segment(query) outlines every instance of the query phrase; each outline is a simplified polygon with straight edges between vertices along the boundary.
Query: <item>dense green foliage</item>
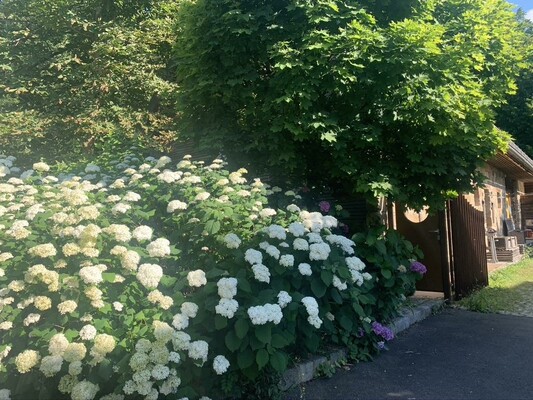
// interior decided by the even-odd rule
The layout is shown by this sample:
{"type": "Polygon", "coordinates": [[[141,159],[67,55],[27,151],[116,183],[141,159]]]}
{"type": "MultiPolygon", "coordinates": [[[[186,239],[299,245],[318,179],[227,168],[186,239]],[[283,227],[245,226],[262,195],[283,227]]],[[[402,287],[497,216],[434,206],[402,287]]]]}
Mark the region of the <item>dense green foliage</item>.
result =
{"type": "Polygon", "coordinates": [[[147,0],[123,1],[107,0],[5,0],[0,3],[0,133],[0,144],[9,143],[18,150],[31,149],[43,152],[43,145],[48,145],[46,150],[56,155],[78,150],[83,142],[89,150],[95,140],[105,135],[145,135],[162,138],[167,141],[176,135],[175,84],[171,82],[174,72],[169,67],[171,46],[175,39],[172,29],[178,3],[173,1],[147,0]]]}
{"type": "Polygon", "coordinates": [[[517,80],[517,93],[509,97],[506,103],[498,110],[497,117],[497,125],[502,129],[512,134],[518,145],[533,158],[533,22],[526,19],[523,12],[519,12],[518,17],[521,29],[526,33],[526,42],[524,46],[527,57],[528,68],[523,70],[517,80]]]}
{"type": "Polygon", "coordinates": [[[389,1],[285,0],[273,1],[200,0],[184,2],[180,10],[176,49],[182,106],[186,133],[208,146],[221,148],[242,160],[247,155],[252,166],[275,168],[287,175],[325,181],[374,196],[382,194],[414,207],[425,205],[441,207],[445,198],[470,189],[472,184],[482,179],[475,168],[509,140],[505,134],[494,129],[494,110],[515,88],[514,79],[523,65],[520,49],[522,38],[510,5],[502,0],[410,1],[400,7],[389,1]]]}

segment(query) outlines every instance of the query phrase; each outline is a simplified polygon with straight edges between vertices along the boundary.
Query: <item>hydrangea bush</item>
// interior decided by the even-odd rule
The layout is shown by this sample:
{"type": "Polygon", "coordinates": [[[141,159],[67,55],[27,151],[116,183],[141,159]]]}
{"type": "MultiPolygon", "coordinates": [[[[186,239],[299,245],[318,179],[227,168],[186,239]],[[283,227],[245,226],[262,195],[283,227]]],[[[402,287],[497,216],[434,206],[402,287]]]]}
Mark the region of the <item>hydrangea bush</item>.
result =
{"type": "MultiPolygon", "coordinates": [[[[278,210],[268,207],[269,186],[257,179],[249,182],[243,169],[230,173],[219,159],[209,165],[191,161],[187,155],[176,166],[169,157],[152,158],[130,154],[119,160],[103,164],[91,163],[74,173],[52,174],[49,165],[39,161],[29,170],[17,169],[15,157],[0,157],[0,399],[53,399],[94,400],[209,398],[245,395],[242,390],[261,376],[280,374],[289,366],[290,356],[316,351],[324,342],[349,345],[352,352],[378,350],[391,336],[376,318],[376,287],[383,273],[364,264],[352,239],[330,233],[338,223],[334,217],[308,212],[293,204],[278,210]]],[[[421,275],[421,267],[396,271],[410,285],[421,275]]]]}

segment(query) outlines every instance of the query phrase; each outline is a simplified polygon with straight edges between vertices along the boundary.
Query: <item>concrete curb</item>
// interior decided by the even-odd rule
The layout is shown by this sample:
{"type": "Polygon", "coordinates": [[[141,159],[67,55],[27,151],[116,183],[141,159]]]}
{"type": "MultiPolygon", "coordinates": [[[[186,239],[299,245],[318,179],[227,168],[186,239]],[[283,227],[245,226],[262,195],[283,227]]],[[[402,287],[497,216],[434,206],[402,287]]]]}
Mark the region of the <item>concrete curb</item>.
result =
{"type": "MultiPolygon", "coordinates": [[[[310,359],[300,363],[286,371],[283,375],[280,384],[280,389],[285,391],[295,386],[312,380],[316,375],[318,368],[323,364],[327,362],[334,363],[340,360],[347,358],[348,350],[344,348],[333,350],[330,354],[322,356],[315,356],[310,359]]],[[[421,321],[436,312],[440,311],[444,306],[444,299],[415,299],[413,306],[407,306],[401,311],[399,316],[393,320],[389,327],[393,331],[395,335],[407,329],[414,324],[421,321]]]]}

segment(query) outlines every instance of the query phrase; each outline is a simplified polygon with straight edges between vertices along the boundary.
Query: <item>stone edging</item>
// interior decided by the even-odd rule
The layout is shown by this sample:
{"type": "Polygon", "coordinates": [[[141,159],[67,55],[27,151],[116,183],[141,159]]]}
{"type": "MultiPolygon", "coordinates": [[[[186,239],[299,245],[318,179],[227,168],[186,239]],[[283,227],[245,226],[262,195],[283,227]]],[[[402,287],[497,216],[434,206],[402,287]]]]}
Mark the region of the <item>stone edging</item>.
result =
{"type": "MultiPolygon", "coordinates": [[[[346,359],[348,351],[342,348],[333,351],[329,354],[324,356],[315,356],[305,361],[300,363],[286,371],[283,375],[280,384],[280,388],[284,391],[299,384],[312,380],[316,375],[317,370],[319,366],[327,362],[334,363],[342,359],[346,359]]],[[[414,306],[405,308],[401,311],[399,316],[393,320],[389,327],[393,331],[395,335],[407,329],[412,325],[421,321],[444,307],[444,299],[424,299],[418,301],[414,306]]]]}

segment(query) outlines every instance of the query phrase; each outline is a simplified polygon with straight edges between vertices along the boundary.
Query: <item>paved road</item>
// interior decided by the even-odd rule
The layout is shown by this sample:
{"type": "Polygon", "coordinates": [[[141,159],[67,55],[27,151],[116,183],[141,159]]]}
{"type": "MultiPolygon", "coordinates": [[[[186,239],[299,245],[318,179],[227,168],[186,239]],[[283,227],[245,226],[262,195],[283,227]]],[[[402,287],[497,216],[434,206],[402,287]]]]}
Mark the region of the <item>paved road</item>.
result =
{"type": "Polygon", "coordinates": [[[533,318],[496,314],[484,314],[455,309],[446,309],[442,313],[430,317],[402,333],[391,343],[390,350],[377,357],[374,362],[354,365],[348,370],[340,369],[331,379],[318,379],[293,389],[284,396],[284,400],[349,399],[358,400],[399,399],[428,400],[504,400],[533,399],[533,318]]]}

